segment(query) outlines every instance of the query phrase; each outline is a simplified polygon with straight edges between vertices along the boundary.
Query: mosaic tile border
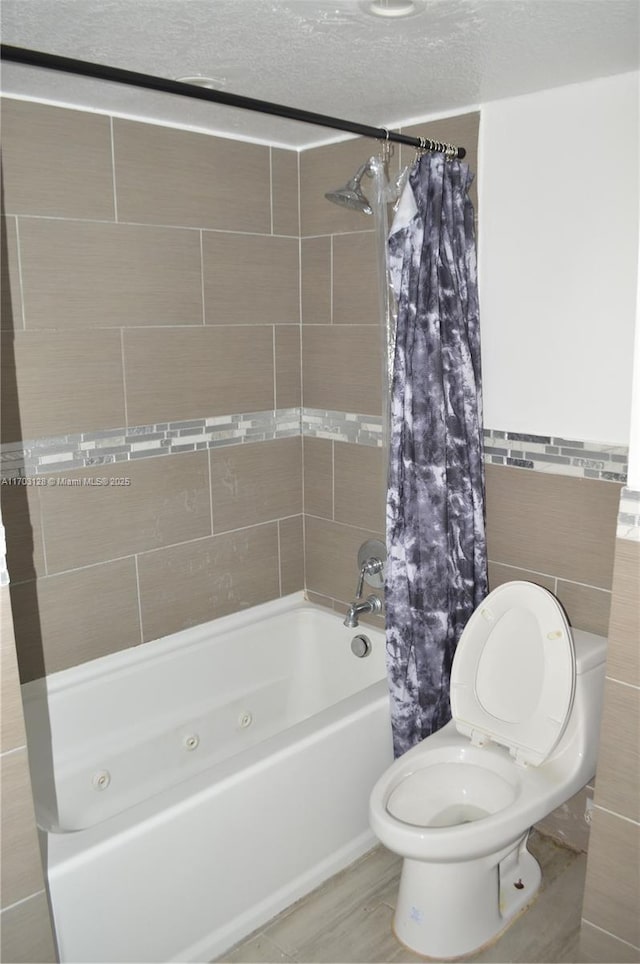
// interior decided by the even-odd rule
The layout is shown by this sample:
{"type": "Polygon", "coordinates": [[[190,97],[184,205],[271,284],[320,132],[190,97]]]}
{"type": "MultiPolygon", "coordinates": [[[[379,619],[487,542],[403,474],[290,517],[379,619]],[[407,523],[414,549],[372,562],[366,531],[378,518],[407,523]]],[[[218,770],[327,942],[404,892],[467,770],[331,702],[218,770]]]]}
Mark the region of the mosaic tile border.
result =
{"type": "Polygon", "coordinates": [[[543,472],[623,483],[627,480],[628,460],[628,450],[626,446],[566,439],[561,437],[546,436],[485,429],[484,434],[486,463],[508,465],[543,472]]]}
{"type": "Polygon", "coordinates": [[[20,478],[74,469],[119,463],[142,458],[149,458],[252,442],[264,441],[301,435],[300,408],[291,408],[249,413],[217,416],[116,429],[4,444],[0,448],[0,467],[2,478],[20,478]]]}
{"type": "MultiPolygon", "coordinates": [[[[18,478],[147,458],[299,435],[382,448],[383,440],[382,416],[298,407],[292,408],[207,417],[3,444],[0,448],[0,471],[3,478],[18,478]]],[[[625,483],[627,476],[628,449],[624,446],[494,430],[484,430],[485,462],[543,472],[625,483]]]]}
{"type": "Polygon", "coordinates": [[[383,438],[382,416],[365,415],[328,410],[320,410],[308,408],[303,408],[301,414],[302,436],[320,438],[371,446],[382,447],[383,438]]]}
{"type": "Polygon", "coordinates": [[[621,492],[617,525],[617,538],[633,541],[640,541],[640,491],[625,487],[621,492]]]}

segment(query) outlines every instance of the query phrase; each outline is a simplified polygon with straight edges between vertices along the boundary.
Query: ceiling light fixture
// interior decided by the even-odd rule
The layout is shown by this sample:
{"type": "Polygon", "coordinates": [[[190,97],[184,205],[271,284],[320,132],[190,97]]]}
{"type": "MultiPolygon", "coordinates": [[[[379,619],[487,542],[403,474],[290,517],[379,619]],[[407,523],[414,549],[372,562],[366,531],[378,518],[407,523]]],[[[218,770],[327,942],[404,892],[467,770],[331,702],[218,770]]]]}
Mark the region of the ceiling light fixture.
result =
{"type": "Polygon", "coordinates": [[[367,13],[380,17],[391,18],[399,18],[411,16],[421,11],[422,5],[414,0],[367,0],[361,5],[367,13]]]}

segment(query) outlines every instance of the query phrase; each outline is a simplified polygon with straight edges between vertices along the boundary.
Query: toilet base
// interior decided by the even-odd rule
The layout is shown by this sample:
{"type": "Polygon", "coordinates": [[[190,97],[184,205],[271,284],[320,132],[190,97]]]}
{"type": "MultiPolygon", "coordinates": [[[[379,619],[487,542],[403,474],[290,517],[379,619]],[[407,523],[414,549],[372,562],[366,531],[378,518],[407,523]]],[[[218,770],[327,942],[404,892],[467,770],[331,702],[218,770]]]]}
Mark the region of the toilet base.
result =
{"type": "Polygon", "coordinates": [[[492,941],[535,896],[541,881],[541,872],[538,863],[525,847],[529,832],[497,853],[473,860],[454,863],[430,863],[408,859],[404,859],[394,921],[394,931],[400,941],[415,953],[438,959],[456,958],[468,954],[492,941]]]}

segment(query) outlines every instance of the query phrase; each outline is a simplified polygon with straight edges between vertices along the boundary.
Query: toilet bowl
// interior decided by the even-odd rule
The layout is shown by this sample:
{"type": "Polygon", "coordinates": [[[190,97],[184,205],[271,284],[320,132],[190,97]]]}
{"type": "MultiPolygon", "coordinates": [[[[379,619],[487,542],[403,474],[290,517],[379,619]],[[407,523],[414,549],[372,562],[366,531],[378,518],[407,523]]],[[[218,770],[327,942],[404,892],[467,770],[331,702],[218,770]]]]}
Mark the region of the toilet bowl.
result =
{"type": "Polygon", "coordinates": [[[416,953],[442,960],[464,956],[493,941],[534,897],[541,883],[541,870],[526,846],[529,828],[588,783],[595,769],[604,680],[606,639],[580,630],[571,630],[560,605],[552,594],[532,583],[511,582],[494,589],[473,614],[459,641],[451,673],[452,721],[396,760],[377,782],[370,797],[370,824],[383,845],[404,858],[393,928],[399,940],[416,953]]]}

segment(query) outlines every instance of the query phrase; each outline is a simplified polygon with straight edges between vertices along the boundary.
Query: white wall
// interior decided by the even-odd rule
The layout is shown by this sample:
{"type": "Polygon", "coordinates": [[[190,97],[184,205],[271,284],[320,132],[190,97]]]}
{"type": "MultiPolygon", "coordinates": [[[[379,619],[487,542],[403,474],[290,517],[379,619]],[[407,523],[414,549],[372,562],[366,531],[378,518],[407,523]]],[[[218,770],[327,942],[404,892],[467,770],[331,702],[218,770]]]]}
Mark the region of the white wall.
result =
{"type": "Polygon", "coordinates": [[[638,72],[491,103],[482,107],[480,134],[479,185],[480,194],[479,275],[483,356],[485,421],[486,427],[593,441],[629,444],[633,345],[636,314],[638,255],[638,72]]]}
{"type": "Polygon", "coordinates": [[[627,483],[629,487],[640,491],[640,252],[639,250],[638,266],[637,307],[633,370],[632,400],[628,478],[627,483]]]}

